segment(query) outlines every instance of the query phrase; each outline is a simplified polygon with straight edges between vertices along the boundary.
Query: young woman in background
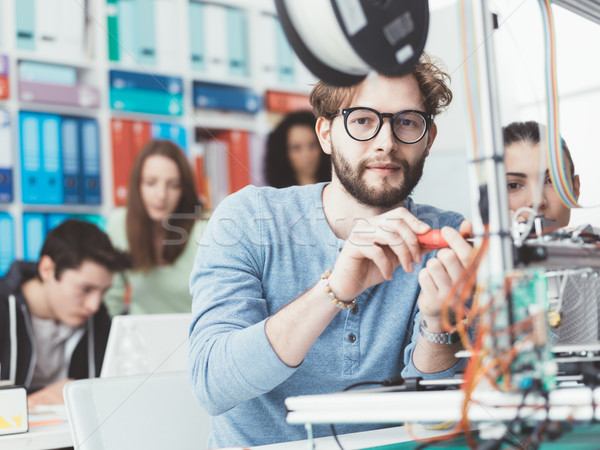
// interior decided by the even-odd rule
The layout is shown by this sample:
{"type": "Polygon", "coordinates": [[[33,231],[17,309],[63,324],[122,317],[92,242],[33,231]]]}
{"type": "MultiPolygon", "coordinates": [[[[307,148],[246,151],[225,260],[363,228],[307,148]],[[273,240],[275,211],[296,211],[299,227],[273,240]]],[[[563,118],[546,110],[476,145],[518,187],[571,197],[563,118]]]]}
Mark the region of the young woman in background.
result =
{"type": "MultiPolygon", "coordinates": [[[[563,204],[555,190],[549,172],[549,163],[546,158],[543,168],[540,164],[544,157],[544,150],[540,141],[540,128],[544,134],[545,126],[533,121],[526,122],[514,122],[503,128],[503,136],[505,151],[504,159],[507,176],[507,186],[508,198],[511,220],[518,209],[525,207],[533,208],[537,197],[537,214],[543,215],[545,219],[553,222],[560,227],[565,227],[570,223],[571,209],[563,204]],[[539,186],[540,178],[543,182],[543,187],[539,186]]],[[[566,163],[566,169],[569,176],[568,181],[576,198],[579,198],[580,188],[579,176],[575,172],[574,164],[569,150],[565,141],[561,137],[561,143],[566,163]]],[[[519,221],[525,221],[528,216],[527,212],[519,215],[519,221]]]]}
{"type": "Polygon", "coordinates": [[[166,140],[153,140],[145,145],[135,161],[130,178],[127,208],[118,208],[110,217],[107,228],[108,234],[116,247],[131,252],[135,268],[115,277],[112,288],[106,295],[105,302],[111,315],[126,313],[137,314],[190,312],[192,298],[189,293],[189,277],[200,237],[205,225],[204,221],[197,220],[201,206],[194,187],[194,176],[185,154],[176,144],[166,140]]]}
{"type": "Polygon", "coordinates": [[[331,180],[331,168],[330,157],[322,151],[316,135],[315,128],[316,119],[311,111],[299,111],[287,115],[269,135],[267,143],[267,150],[265,160],[265,178],[268,185],[279,188],[295,185],[304,185],[331,180]]]}

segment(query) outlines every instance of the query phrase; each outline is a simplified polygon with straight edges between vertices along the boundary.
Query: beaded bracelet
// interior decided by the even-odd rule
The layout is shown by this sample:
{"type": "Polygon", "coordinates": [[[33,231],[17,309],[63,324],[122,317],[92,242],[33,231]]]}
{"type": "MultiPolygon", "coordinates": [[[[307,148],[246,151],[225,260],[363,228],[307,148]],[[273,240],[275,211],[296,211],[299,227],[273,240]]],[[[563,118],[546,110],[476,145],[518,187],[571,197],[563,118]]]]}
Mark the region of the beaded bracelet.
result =
{"type": "Polygon", "coordinates": [[[344,302],[338,299],[335,295],[331,289],[329,285],[329,277],[332,273],[331,270],[326,270],[321,277],[321,283],[323,286],[325,292],[335,306],[341,309],[350,309],[354,308],[357,299],[356,298],[349,302],[344,302]]]}

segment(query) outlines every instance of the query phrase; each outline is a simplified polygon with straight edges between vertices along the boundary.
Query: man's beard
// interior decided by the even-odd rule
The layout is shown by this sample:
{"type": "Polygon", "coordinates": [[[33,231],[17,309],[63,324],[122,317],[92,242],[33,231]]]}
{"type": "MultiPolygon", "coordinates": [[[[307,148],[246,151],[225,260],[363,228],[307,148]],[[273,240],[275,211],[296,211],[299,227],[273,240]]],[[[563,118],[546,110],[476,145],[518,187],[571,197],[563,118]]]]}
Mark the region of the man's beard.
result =
{"type": "Polygon", "coordinates": [[[387,158],[392,162],[397,165],[402,172],[403,176],[401,184],[397,186],[391,186],[386,176],[383,180],[383,186],[379,187],[369,187],[363,176],[367,166],[374,162],[362,160],[354,170],[346,158],[332,146],[332,164],[336,175],[347,192],[359,202],[363,205],[385,209],[391,209],[400,204],[408,197],[420,180],[422,176],[424,164],[427,155],[425,151],[421,158],[411,166],[405,159],[387,158]]]}

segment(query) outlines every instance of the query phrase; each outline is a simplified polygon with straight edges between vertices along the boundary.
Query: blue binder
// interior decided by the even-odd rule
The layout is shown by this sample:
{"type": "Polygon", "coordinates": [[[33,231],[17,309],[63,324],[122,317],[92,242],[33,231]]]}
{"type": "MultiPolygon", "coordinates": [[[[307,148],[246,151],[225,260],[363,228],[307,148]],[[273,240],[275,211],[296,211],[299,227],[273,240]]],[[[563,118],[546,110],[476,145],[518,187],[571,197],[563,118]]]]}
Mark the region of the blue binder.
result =
{"type": "Polygon", "coordinates": [[[248,76],[247,46],[248,41],[245,16],[244,11],[238,8],[228,7],[227,10],[228,49],[229,57],[229,74],[233,76],[248,76]]]}
{"type": "Polygon", "coordinates": [[[152,125],[152,137],[155,139],[166,139],[171,141],[179,145],[187,154],[187,145],[185,128],[181,126],[176,124],[163,123],[154,122],[152,125]]]}
{"type": "Polygon", "coordinates": [[[71,218],[72,216],[71,214],[63,213],[50,213],[46,215],[46,227],[45,229],[47,233],[63,222],[71,218]]]}
{"type": "Polygon", "coordinates": [[[16,40],[17,48],[24,50],[35,50],[35,0],[20,0],[15,2],[16,14],[16,40]]]}
{"type": "Polygon", "coordinates": [[[13,164],[11,132],[11,126],[10,113],[4,110],[0,110],[0,203],[9,203],[13,201],[13,164]]]}
{"type": "Polygon", "coordinates": [[[3,277],[9,269],[10,265],[15,258],[14,231],[14,223],[11,215],[5,212],[0,212],[0,235],[3,239],[0,239],[0,277],[3,277]]]}
{"type": "Polygon", "coordinates": [[[23,228],[24,250],[24,259],[28,261],[38,261],[40,254],[46,235],[46,219],[44,213],[23,213],[23,228]]]}
{"type": "Polygon", "coordinates": [[[194,83],[194,105],[199,108],[240,111],[242,112],[255,113],[259,110],[260,104],[258,95],[252,91],[246,88],[241,88],[210,83],[194,83]]]}
{"type": "Polygon", "coordinates": [[[62,151],[64,183],[64,204],[79,204],[83,202],[82,188],[81,157],[79,137],[79,124],[77,118],[64,117],[62,121],[62,151]]]}
{"type": "Polygon", "coordinates": [[[0,168],[0,203],[10,203],[13,201],[12,180],[12,168],[0,168]]]}
{"type": "Polygon", "coordinates": [[[27,112],[19,112],[20,136],[21,183],[22,191],[22,202],[28,204],[42,203],[44,199],[43,177],[41,147],[40,124],[40,114],[27,112]]]}
{"type": "Polygon", "coordinates": [[[199,2],[189,1],[189,17],[191,64],[192,70],[200,72],[204,72],[206,69],[205,52],[204,27],[204,17],[203,4],[199,2]]]}
{"type": "Polygon", "coordinates": [[[137,57],[139,63],[144,64],[156,65],[155,25],[154,0],[137,0],[137,9],[138,13],[137,17],[138,23],[138,42],[137,57]]]}
{"type": "Polygon", "coordinates": [[[62,119],[59,115],[43,114],[41,117],[41,136],[43,169],[42,188],[44,192],[43,201],[44,204],[60,204],[64,203],[64,191],[63,187],[64,179],[62,164],[61,139],[60,132],[62,119]]]}
{"type": "Polygon", "coordinates": [[[183,80],[179,77],[175,77],[141,73],[116,70],[111,70],[109,74],[111,89],[121,89],[128,88],[143,89],[163,91],[176,95],[182,95],[183,91],[183,80]]]}
{"type": "Polygon", "coordinates": [[[83,203],[90,205],[97,205],[101,204],[101,168],[98,124],[95,119],[82,119],[80,123],[80,137],[82,157],[83,189],[83,203]]]}

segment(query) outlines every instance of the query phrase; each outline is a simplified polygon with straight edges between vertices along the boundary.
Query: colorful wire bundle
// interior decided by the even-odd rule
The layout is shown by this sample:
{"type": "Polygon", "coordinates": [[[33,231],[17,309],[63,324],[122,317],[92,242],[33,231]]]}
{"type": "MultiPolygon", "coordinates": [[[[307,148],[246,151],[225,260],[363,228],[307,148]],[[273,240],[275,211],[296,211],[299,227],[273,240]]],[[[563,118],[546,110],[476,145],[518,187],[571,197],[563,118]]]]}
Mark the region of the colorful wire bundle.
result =
{"type": "Polygon", "coordinates": [[[569,208],[581,208],[575,197],[569,178],[562,149],[559,127],[558,85],[557,81],[555,29],[550,0],[538,0],[542,14],[545,42],[545,60],[547,113],[546,144],[547,155],[550,166],[550,176],[554,187],[562,202],[569,208]]]}

